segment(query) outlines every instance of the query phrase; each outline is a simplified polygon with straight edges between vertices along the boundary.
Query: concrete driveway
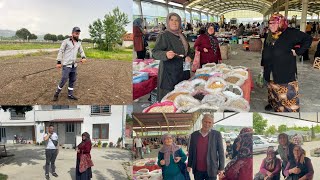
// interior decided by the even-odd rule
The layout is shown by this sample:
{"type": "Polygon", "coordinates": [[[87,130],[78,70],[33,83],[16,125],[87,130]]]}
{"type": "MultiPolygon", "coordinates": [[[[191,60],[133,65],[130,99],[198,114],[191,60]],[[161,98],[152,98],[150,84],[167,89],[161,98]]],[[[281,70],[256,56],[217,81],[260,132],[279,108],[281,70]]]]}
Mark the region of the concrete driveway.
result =
{"type": "MultiPolygon", "coordinates": [[[[27,145],[10,145],[6,148],[10,154],[14,154],[15,156],[0,159],[0,172],[7,175],[9,180],[23,180],[28,179],[32,180],[37,179],[44,179],[45,152],[43,146],[27,145]]],[[[128,175],[130,174],[128,165],[131,160],[131,156],[129,151],[124,150],[120,149],[100,148],[93,148],[91,151],[92,160],[94,164],[94,167],[92,167],[93,175],[93,179],[98,180],[113,179],[117,180],[122,179],[128,179],[128,175]]],[[[75,150],[71,149],[60,149],[60,151],[56,161],[56,171],[59,176],[58,178],[51,176],[51,180],[61,180],[71,180],[75,179],[76,155],[75,150]]]]}

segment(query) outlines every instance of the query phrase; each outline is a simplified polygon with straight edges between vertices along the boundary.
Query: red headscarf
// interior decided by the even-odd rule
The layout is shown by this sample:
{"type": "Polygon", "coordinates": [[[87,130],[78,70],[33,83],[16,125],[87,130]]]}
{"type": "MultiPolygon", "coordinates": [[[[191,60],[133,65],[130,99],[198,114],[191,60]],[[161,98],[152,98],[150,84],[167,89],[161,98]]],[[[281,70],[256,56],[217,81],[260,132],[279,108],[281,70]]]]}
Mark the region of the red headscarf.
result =
{"type": "Polygon", "coordinates": [[[272,35],[274,39],[278,39],[281,33],[285,31],[288,27],[288,21],[282,14],[276,13],[274,14],[272,14],[269,20],[269,23],[274,23],[279,24],[278,30],[276,32],[272,32],[272,35]]]}

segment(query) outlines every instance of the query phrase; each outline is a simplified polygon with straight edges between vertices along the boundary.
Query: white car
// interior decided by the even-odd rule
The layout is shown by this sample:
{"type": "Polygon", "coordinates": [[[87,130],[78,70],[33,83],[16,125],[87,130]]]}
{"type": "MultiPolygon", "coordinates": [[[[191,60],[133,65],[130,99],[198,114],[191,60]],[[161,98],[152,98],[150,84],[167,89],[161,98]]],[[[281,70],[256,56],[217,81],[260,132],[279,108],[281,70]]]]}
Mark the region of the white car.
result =
{"type": "Polygon", "coordinates": [[[223,137],[225,140],[226,141],[232,141],[232,142],[237,138],[237,134],[233,133],[224,133],[223,137]]]}
{"type": "Polygon", "coordinates": [[[265,153],[267,150],[269,146],[271,146],[268,142],[264,142],[260,140],[253,140],[253,154],[265,153]]]}
{"type": "Polygon", "coordinates": [[[262,135],[253,135],[253,140],[259,140],[263,142],[268,143],[268,138],[266,136],[262,135]]]}
{"type": "Polygon", "coordinates": [[[271,143],[277,143],[278,141],[278,137],[276,136],[272,136],[268,138],[268,142],[271,143]]]}

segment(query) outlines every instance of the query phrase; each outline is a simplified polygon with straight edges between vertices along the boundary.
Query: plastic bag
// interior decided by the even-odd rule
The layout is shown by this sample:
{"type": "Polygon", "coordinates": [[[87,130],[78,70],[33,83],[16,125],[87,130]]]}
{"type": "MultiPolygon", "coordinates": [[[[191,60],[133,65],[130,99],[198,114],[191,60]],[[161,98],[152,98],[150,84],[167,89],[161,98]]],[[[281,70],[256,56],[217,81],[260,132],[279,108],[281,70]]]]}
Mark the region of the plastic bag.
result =
{"type": "Polygon", "coordinates": [[[227,99],[222,93],[219,93],[215,94],[209,94],[205,96],[201,102],[202,104],[206,104],[206,103],[211,105],[214,106],[220,107],[224,106],[227,100],[227,99]]]}
{"type": "Polygon", "coordinates": [[[264,86],[264,80],[263,71],[261,71],[259,75],[257,77],[256,81],[256,85],[261,88],[265,87],[264,86]]]}
{"type": "Polygon", "coordinates": [[[202,79],[195,79],[191,81],[190,80],[192,91],[192,92],[200,90],[204,90],[206,83],[206,81],[202,79]]]}
{"type": "Polygon", "coordinates": [[[172,91],[165,96],[163,98],[161,101],[162,102],[169,101],[174,102],[175,98],[176,98],[181,95],[187,95],[191,94],[191,91],[185,90],[174,90],[172,91]]]}
{"type": "Polygon", "coordinates": [[[200,101],[202,101],[202,100],[206,95],[210,94],[210,93],[203,89],[199,89],[195,90],[191,95],[194,96],[192,97],[200,101]]]}
{"type": "Polygon", "coordinates": [[[234,69],[229,73],[231,74],[238,75],[242,76],[245,81],[246,79],[247,81],[248,77],[249,74],[247,70],[239,69],[234,69]]]}
{"type": "Polygon", "coordinates": [[[192,80],[197,79],[202,79],[206,81],[212,76],[209,74],[199,74],[195,75],[192,79],[192,80]]]}
{"type": "Polygon", "coordinates": [[[194,107],[200,105],[200,102],[196,99],[194,98],[190,95],[182,95],[178,96],[174,101],[174,104],[177,109],[177,112],[185,112],[194,107]]]}
{"type": "Polygon", "coordinates": [[[196,70],[195,75],[204,74],[211,74],[209,73],[213,72],[213,68],[207,67],[203,67],[205,68],[198,69],[196,70]]]}
{"type": "Polygon", "coordinates": [[[228,99],[224,107],[223,108],[224,111],[228,111],[241,112],[249,112],[250,108],[249,102],[243,98],[241,98],[235,99],[231,98],[229,99],[228,99]]]}
{"type": "Polygon", "coordinates": [[[212,68],[212,69],[216,67],[216,63],[209,63],[205,64],[201,67],[205,68],[208,67],[208,68],[212,68]]]}
{"type": "Polygon", "coordinates": [[[164,101],[166,102],[156,103],[148,107],[143,110],[143,113],[175,113],[177,109],[176,108],[174,105],[174,103],[169,101],[164,101]]]}
{"type": "Polygon", "coordinates": [[[222,93],[229,99],[231,98],[235,99],[243,97],[243,91],[239,86],[233,85],[230,85],[226,86],[222,93]]]}
{"type": "Polygon", "coordinates": [[[200,113],[204,112],[208,113],[206,112],[219,112],[219,109],[221,109],[217,106],[213,106],[209,104],[203,104],[199,106],[197,106],[195,107],[190,109],[187,113],[191,113],[198,112],[200,113]]]}
{"type": "Polygon", "coordinates": [[[192,72],[194,72],[198,69],[200,68],[200,51],[197,51],[196,49],[195,53],[194,62],[193,60],[192,67],[192,72]]]}
{"type": "Polygon", "coordinates": [[[135,84],[145,81],[149,79],[149,74],[146,72],[140,72],[134,71],[133,74],[133,78],[132,76],[133,80],[133,84],[135,84]]]}
{"type": "Polygon", "coordinates": [[[193,86],[191,81],[187,80],[183,81],[174,86],[175,91],[181,91],[179,90],[183,91],[187,90],[188,91],[193,91],[193,86]]]}
{"type": "Polygon", "coordinates": [[[211,77],[207,82],[205,86],[205,90],[209,92],[214,94],[215,93],[221,92],[225,87],[227,84],[224,80],[224,79],[217,77],[211,77]]]}
{"type": "Polygon", "coordinates": [[[228,75],[224,75],[224,77],[223,77],[227,84],[230,85],[234,85],[239,86],[241,87],[244,83],[245,81],[243,76],[236,74],[226,74],[228,75]]]}

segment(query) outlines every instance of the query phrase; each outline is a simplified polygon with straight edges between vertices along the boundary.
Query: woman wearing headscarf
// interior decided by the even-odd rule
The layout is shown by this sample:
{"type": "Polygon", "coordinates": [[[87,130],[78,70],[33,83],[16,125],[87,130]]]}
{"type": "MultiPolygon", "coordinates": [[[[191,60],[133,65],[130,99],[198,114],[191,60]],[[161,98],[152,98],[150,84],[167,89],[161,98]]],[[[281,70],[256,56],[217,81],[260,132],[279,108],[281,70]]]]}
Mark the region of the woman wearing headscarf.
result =
{"type": "Polygon", "coordinates": [[[92,177],[92,172],[91,167],[87,168],[84,172],[80,172],[80,162],[81,156],[85,155],[90,157],[89,158],[91,159],[90,151],[92,146],[90,137],[89,133],[85,132],[82,135],[82,141],[77,147],[77,154],[76,171],[76,180],[90,180],[92,177]]]}
{"type": "Polygon", "coordinates": [[[158,85],[157,100],[160,101],[167,94],[174,89],[175,85],[182,81],[190,78],[190,71],[184,69],[184,63],[191,63],[190,52],[190,48],[186,38],[182,33],[181,28],[181,19],[179,15],[175,13],[170,13],[167,17],[166,21],[167,25],[167,29],[161,34],[157,38],[154,49],[152,50],[152,54],[155,59],[161,60],[159,66],[158,81],[158,85]]]}
{"type": "Polygon", "coordinates": [[[282,133],[278,135],[278,141],[279,143],[278,148],[276,152],[276,154],[279,154],[282,161],[282,173],[283,173],[286,166],[290,159],[293,159],[293,152],[294,144],[289,141],[289,138],[287,134],[283,133],[282,133]]]}
{"type": "Polygon", "coordinates": [[[274,147],[270,146],[267,150],[267,157],[264,159],[263,160],[261,164],[259,173],[257,173],[254,179],[255,180],[280,180],[281,162],[281,160],[280,159],[276,157],[276,153],[275,152],[274,147]]]}
{"type": "Polygon", "coordinates": [[[297,69],[296,56],[302,55],[310,46],[312,41],[312,37],[294,28],[288,28],[288,22],[286,18],[280,14],[273,14],[269,21],[269,28],[270,30],[264,44],[264,48],[262,54],[261,66],[264,68],[264,77],[268,84],[268,104],[265,108],[266,111],[270,111],[273,109],[277,112],[297,112],[300,110],[299,101],[299,91],[297,77],[297,69]],[[295,48],[296,45],[300,45],[300,48],[295,48]]]}
{"type": "Polygon", "coordinates": [[[160,150],[158,156],[158,165],[162,168],[162,172],[163,180],[188,180],[190,179],[189,175],[187,171],[185,162],[187,158],[187,157],[181,148],[173,142],[173,140],[172,135],[168,134],[164,134],[162,138],[163,146],[160,150]]]}
{"type": "Polygon", "coordinates": [[[141,18],[138,18],[133,21],[133,32],[134,50],[135,50],[137,54],[137,58],[140,59],[145,59],[146,53],[146,49],[145,32],[142,25],[143,21],[141,18]]]}
{"type": "Polygon", "coordinates": [[[253,170],[252,168],[253,164],[252,154],[253,142],[253,132],[251,128],[243,128],[237,138],[236,143],[237,149],[236,147],[237,154],[227,165],[225,168],[225,172],[219,174],[219,180],[252,180],[252,176],[253,170]]]}
{"type": "Polygon", "coordinates": [[[202,67],[202,65],[209,63],[218,63],[222,60],[221,55],[218,39],[215,36],[215,32],[214,27],[213,25],[209,25],[206,32],[205,28],[200,29],[200,35],[197,39],[194,45],[195,49],[199,51],[200,51],[200,67],[202,67]]]}
{"type": "Polygon", "coordinates": [[[293,150],[294,158],[290,159],[284,171],[284,175],[287,177],[286,180],[312,180],[313,178],[314,172],[313,167],[311,161],[308,157],[305,157],[305,152],[300,145],[295,145],[293,150]]]}

